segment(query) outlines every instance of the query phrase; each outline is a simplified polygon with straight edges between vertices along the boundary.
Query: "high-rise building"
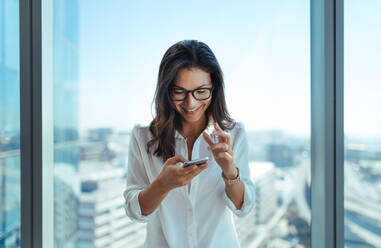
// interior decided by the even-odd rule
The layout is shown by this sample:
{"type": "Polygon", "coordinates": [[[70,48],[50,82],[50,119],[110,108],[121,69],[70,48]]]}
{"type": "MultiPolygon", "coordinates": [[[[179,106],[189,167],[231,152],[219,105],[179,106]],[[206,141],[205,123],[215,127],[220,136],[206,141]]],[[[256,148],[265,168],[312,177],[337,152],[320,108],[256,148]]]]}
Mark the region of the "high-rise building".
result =
{"type": "Polygon", "coordinates": [[[246,217],[242,218],[234,217],[239,241],[242,247],[258,247],[265,240],[266,236],[270,230],[269,221],[277,211],[278,208],[277,203],[278,193],[275,186],[276,182],[275,166],[270,162],[250,162],[249,165],[251,178],[255,186],[255,204],[253,209],[246,217]]]}
{"type": "Polygon", "coordinates": [[[55,247],[63,247],[67,248],[71,247],[75,247],[75,242],[77,238],[78,228],[78,217],[77,213],[78,205],[78,198],[80,194],[80,180],[77,171],[70,165],[62,163],[56,163],[54,171],[54,221],[55,243],[55,247]]]}
{"type": "Polygon", "coordinates": [[[288,145],[272,143],[267,145],[267,160],[268,160],[272,162],[278,167],[289,167],[294,165],[294,154],[292,150],[288,145]]]}
{"type": "Polygon", "coordinates": [[[124,168],[111,168],[109,164],[104,162],[84,161],[80,164],[82,191],[78,200],[79,204],[78,214],[79,216],[78,223],[79,229],[77,243],[77,248],[111,247],[115,248],[122,247],[129,247],[134,248],[143,247],[143,243],[145,238],[145,224],[132,222],[125,214],[124,205],[124,199],[122,195],[126,182],[124,168]]]}
{"type": "Polygon", "coordinates": [[[254,212],[255,214],[255,218],[254,222],[257,224],[265,224],[269,219],[276,211],[278,206],[277,205],[278,192],[275,186],[276,181],[275,166],[270,162],[250,162],[249,165],[251,172],[251,176],[254,183],[255,181],[255,193],[256,199],[254,212]]]}

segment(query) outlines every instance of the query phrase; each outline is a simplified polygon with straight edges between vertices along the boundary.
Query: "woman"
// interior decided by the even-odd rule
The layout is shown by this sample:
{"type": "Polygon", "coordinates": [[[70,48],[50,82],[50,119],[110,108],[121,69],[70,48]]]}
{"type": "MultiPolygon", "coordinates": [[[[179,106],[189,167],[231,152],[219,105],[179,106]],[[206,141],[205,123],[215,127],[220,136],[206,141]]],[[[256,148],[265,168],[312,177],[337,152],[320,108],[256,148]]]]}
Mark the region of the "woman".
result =
{"type": "Polygon", "coordinates": [[[145,247],[172,247],[176,248],[189,247],[239,247],[232,216],[232,212],[239,217],[247,215],[254,205],[254,186],[250,179],[250,172],[248,166],[248,143],[243,123],[236,123],[229,115],[226,107],[222,72],[215,56],[207,45],[195,40],[185,40],[172,45],[164,55],[160,65],[155,100],[156,116],[148,127],[135,126],[132,131],[128,160],[127,187],[124,193],[126,214],[132,219],[141,222],[148,223],[145,247]],[[195,165],[184,168],[178,163],[190,160],[205,157],[209,156],[209,161],[199,166],[195,165]],[[214,127],[213,135],[208,134],[207,130],[214,127]]]}

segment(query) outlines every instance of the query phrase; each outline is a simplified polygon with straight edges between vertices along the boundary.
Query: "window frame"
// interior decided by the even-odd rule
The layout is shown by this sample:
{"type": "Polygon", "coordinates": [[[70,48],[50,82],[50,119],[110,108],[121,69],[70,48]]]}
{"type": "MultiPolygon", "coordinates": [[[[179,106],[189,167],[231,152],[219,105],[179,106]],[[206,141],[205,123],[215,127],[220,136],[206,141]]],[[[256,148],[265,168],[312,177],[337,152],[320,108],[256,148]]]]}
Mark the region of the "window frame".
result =
{"type": "Polygon", "coordinates": [[[42,33],[46,38],[53,29],[53,1],[24,0],[19,2],[20,34],[20,151],[21,217],[21,247],[25,248],[44,247],[54,247],[54,223],[53,166],[53,151],[54,147],[53,138],[53,90],[52,71],[48,66],[52,67],[52,40],[42,40],[42,33]],[[42,60],[49,62],[42,65],[42,60]],[[44,20],[42,23],[42,15],[44,20]]]}
{"type": "MultiPolygon", "coordinates": [[[[311,221],[311,232],[312,248],[319,248],[323,246],[328,248],[339,247],[344,247],[344,180],[343,173],[344,162],[343,158],[344,150],[343,117],[343,0],[310,0],[311,40],[311,200],[312,204],[311,221]]],[[[21,0],[20,5],[20,125],[21,138],[20,142],[21,158],[21,243],[23,248],[54,247],[53,237],[54,233],[53,174],[53,102],[52,95],[53,89],[52,76],[49,72],[49,67],[53,63],[42,63],[42,59],[52,62],[52,38],[48,38],[53,29],[53,0],[21,0]]]]}
{"type": "Polygon", "coordinates": [[[343,102],[343,0],[311,0],[311,200],[312,204],[311,237],[313,248],[324,247],[344,247],[344,162],[343,102]]]}

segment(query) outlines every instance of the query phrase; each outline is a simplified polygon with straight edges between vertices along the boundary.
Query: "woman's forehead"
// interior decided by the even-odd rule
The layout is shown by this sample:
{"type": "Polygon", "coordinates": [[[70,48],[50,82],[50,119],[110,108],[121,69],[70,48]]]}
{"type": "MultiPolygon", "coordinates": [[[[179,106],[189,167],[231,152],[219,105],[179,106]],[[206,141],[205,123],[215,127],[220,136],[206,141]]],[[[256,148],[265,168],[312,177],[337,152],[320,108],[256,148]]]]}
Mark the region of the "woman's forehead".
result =
{"type": "Polygon", "coordinates": [[[181,87],[187,89],[191,89],[203,86],[212,86],[210,74],[198,68],[193,68],[189,69],[187,68],[183,68],[185,69],[180,69],[177,74],[175,82],[175,86],[181,87]]]}

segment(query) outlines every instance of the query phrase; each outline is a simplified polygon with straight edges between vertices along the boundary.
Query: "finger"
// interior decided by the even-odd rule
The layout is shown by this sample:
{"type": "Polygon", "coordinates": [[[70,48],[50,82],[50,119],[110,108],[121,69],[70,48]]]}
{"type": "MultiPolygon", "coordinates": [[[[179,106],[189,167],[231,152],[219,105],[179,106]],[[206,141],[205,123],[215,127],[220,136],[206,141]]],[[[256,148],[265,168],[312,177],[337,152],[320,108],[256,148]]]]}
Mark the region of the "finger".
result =
{"type": "Polygon", "coordinates": [[[207,132],[204,131],[203,134],[203,136],[206,142],[210,145],[214,145],[215,144],[212,139],[207,132]]]}
{"type": "Polygon", "coordinates": [[[226,132],[218,130],[216,130],[212,133],[219,138],[219,142],[222,142],[230,144],[230,134],[226,132]]]}
{"type": "Polygon", "coordinates": [[[226,152],[228,152],[230,147],[228,144],[224,143],[218,143],[213,145],[212,145],[208,147],[208,150],[214,151],[219,150],[226,152]]]}
{"type": "Polygon", "coordinates": [[[227,152],[219,152],[221,153],[217,153],[214,157],[216,160],[217,162],[217,160],[228,159],[228,160],[232,159],[232,155],[227,152]]]}
{"type": "Polygon", "coordinates": [[[214,135],[218,136],[219,138],[219,142],[225,142],[229,144],[230,144],[230,134],[226,132],[225,132],[221,129],[217,123],[218,122],[214,122],[215,132],[214,130],[214,135]]]}
{"type": "Polygon", "coordinates": [[[216,149],[212,151],[213,153],[214,158],[216,158],[220,156],[220,154],[226,154],[224,153],[229,154],[231,154],[229,152],[221,149],[216,149]]]}
{"type": "Polygon", "coordinates": [[[219,131],[223,131],[222,130],[217,123],[217,122],[212,123],[214,124],[215,130],[219,131]]]}
{"type": "Polygon", "coordinates": [[[208,165],[208,162],[198,165],[193,165],[189,167],[193,167],[190,170],[186,171],[184,175],[196,174],[208,167],[209,163],[208,165]]]}
{"type": "Polygon", "coordinates": [[[195,165],[190,165],[190,166],[183,168],[185,167],[177,166],[175,170],[175,175],[181,177],[183,177],[195,170],[197,166],[195,165]]]}
{"type": "Polygon", "coordinates": [[[188,180],[190,180],[196,176],[209,166],[209,163],[207,162],[197,166],[197,168],[196,168],[191,171],[184,177],[188,180]]]}
{"type": "Polygon", "coordinates": [[[204,163],[199,165],[192,165],[192,169],[188,171],[188,174],[193,174],[198,172],[201,171],[207,167],[208,167],[209,163],[207,162],[204,163]]]}
{"type": "Polygon", "coordinates": [[[206,164],[203,164],[199,166],[200,172],[204,170],[210,166],[210,164],[208,163],[204,163],[206,164]]]}
{"type": "Polygon", "coordinates": [[[179,155],[172,157],[167,160],[166,163],[169,164],[175,164],[179,162],[183,162],[187,161],[182,155],[179,155]]]}
{"type": "Polygon", "coordinates": [[[197,169],[197,165],[192,165],[184,168],[180,168],[179,172],[181,176],[182,174],[183,176],[193,172],[193,171],[197,169]]]}

